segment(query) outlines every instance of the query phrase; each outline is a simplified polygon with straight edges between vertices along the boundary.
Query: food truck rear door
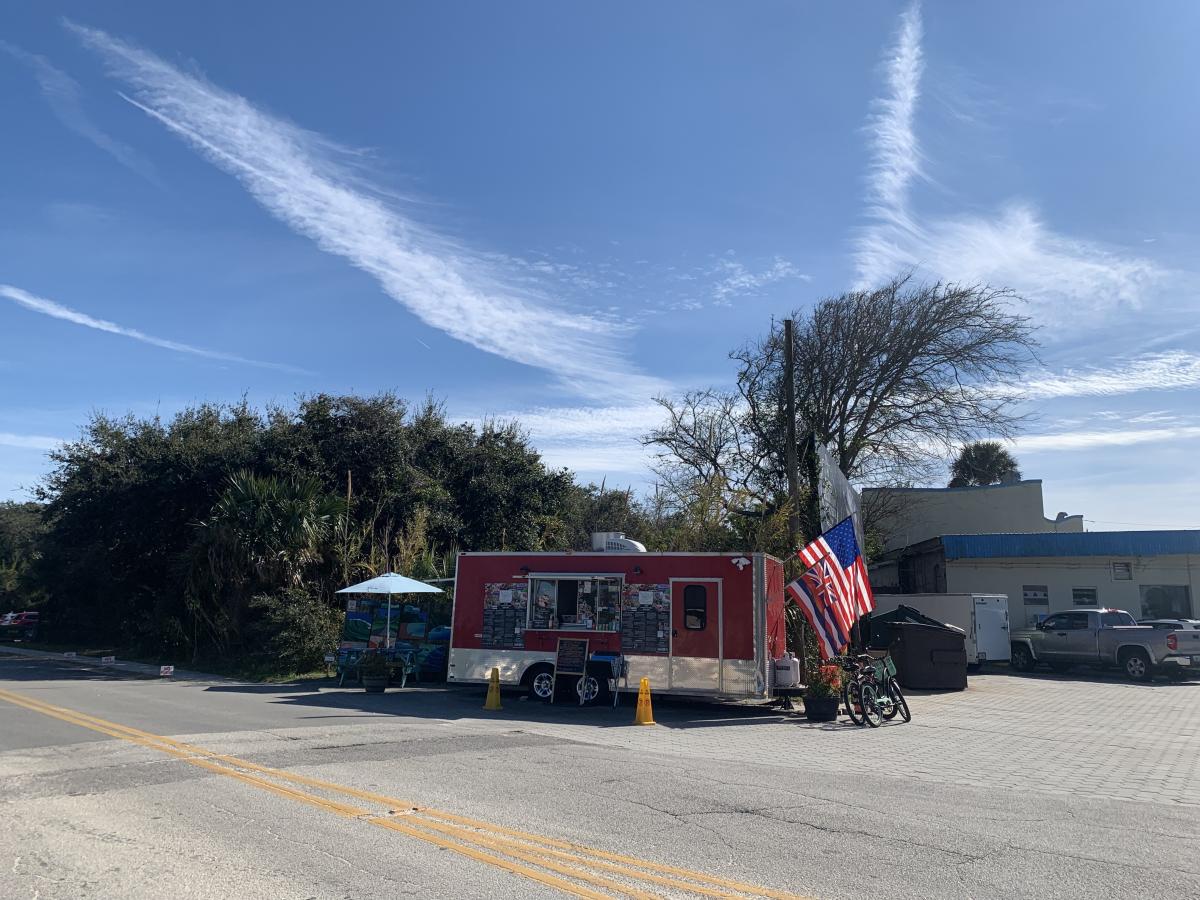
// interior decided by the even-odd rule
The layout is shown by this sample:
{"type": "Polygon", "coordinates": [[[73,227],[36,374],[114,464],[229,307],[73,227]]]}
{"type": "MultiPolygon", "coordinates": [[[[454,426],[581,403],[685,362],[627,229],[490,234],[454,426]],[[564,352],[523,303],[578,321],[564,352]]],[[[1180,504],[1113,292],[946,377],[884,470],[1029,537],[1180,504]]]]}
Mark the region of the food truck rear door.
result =
{"type": "Polygon", "coordinates": [[[671,644],[670,688],[674,690],[717,692],[721,690],[722,624],[722,579],[671,579],[671,644]]]}

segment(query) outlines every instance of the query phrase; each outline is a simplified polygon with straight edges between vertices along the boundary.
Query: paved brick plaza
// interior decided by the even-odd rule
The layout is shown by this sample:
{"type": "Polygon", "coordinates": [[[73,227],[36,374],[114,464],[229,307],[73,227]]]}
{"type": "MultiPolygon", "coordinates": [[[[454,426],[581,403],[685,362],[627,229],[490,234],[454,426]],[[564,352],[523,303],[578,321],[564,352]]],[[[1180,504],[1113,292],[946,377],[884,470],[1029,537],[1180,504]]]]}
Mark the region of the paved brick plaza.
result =
{"type": "Polygon", "coordinates": [[[872,732],[851,726],[844,717],[835,725],[809,724],[799,713],[793,718],[751,718],[732,728],[728,719],[739,714],[705,707],[659,705],[656,712],[661,728],[597,728],[597,717],[607,725],[633,713],[630,699],[616,714],[580,710],[577,722],[541,721],[538,712],[514,699],[505,706],[515,717],[528,710],[522,730],[588,743],[624,746],[634,750],[850,772],[862,767],[864,750],[889,760],[888,769],[913,778],[968,785],[981,782],[1056,793],[1084,793],[1093,797],[1200,805],[1200,682],[1133,684],[1084,669],[1066,676],[990,674],[972,676],[968,691],[912,696],[913,722],[888,724],[872,732]]]}

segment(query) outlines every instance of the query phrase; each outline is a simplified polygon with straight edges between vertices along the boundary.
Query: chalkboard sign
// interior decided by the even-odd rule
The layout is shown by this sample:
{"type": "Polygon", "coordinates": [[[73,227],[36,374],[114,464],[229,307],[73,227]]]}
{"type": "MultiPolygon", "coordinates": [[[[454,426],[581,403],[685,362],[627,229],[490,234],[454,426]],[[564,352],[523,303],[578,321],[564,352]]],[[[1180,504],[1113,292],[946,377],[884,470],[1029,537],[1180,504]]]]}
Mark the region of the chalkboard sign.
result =
{"type": "Polygon", "coordinates": [[[586,665],[588,657],[589,639],[558,638],[555,672],[556,675],[584,675],[586,671],[586,665]]]}

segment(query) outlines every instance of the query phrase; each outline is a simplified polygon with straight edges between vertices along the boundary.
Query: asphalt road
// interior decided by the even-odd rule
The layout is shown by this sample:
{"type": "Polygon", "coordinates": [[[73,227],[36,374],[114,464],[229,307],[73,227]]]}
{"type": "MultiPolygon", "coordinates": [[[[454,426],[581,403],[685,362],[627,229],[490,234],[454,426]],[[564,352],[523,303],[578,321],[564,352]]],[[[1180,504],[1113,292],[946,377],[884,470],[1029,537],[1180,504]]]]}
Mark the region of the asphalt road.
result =
{"type": "MultiPolygon", "coordinates": [[[[199,681],[162,682],[64,662],[0,657],[0,897],[380,898],[387,897],[696,896],[800,896],[824,898],[1061,897],[1200,896],[1200,805],[1161,795],[1150,801],[1118,799],[1057,782],[1028,740],[1012,746],[1030,772],[1042,772],[1037,790],[991,777],[980,752],[957,738],[957,731],[1002,746],[1004,722],[974,733],[969,705],[1008,696],[1005,681],[948,698],[913,697],[914,722],[873,731],[808,725],[778,713],[656,703],[656,728],[632,728],[630,704],[615,711],[533,705],[506,695],[503,713],[484,714],[479,690],[408,689],[379,696],[315,685],[261,686],[199,681]],[[954,768],[957,784],[937,779],[939,760],[954,768]]],[[[1126,740],[1122,725],[1097,708],[1079,720],[1081,754],[1091,743],[1127,749],[1137,767],[1138,740],[1126,740]]],[[[1200,737],[1185,716],[1185,726],[1145,760],[1146,778],[1171,778],[1176,753],[1195,761],[1200,737]]],[[[1153,701],[1194,705],[1200,694],[1185,687],[1153,701]]],[[[1044,679],[1033,690],[1075,692],[1075,684],[1044,679]]]]}

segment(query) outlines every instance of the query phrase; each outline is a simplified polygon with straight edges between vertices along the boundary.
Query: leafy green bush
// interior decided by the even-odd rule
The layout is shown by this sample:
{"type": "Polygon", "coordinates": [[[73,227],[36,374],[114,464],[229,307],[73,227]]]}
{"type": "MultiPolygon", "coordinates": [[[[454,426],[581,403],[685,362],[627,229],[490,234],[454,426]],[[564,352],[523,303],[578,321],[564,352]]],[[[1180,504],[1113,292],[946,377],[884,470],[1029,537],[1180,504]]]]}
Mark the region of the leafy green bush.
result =
{"type": "Polygon", "coordinates": [[[302,588],[289,588],[277,593],[256,595],[251,602],[251,609],[256,618],[251,630],[252,640],[257,647],[279,661],[280,668],[298,672],[310,671],[320,666],[326,653],[331,652],[338,642],[343,619],[341,610],[332,609],[323,601],[302,588]]]}

